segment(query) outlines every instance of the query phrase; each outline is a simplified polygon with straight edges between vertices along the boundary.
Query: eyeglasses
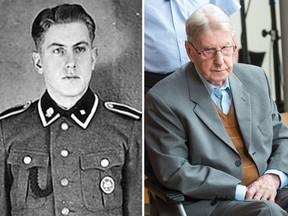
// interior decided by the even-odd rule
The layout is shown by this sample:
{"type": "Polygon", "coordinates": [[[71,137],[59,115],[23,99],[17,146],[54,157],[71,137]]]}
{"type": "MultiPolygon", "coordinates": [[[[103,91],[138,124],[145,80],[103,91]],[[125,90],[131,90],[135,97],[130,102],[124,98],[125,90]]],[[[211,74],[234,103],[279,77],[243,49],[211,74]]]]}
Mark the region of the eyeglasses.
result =
{"type": "Polygon", "coordinates": [[[214,48],[209,49],[205,49],[201,51],[198,51],[193,44],[189,42],[195,50],[197,53],[197,54],[201,55],[204,59],[210,59],[215,58],[215,57],[217,54],[217,52],[222,52],[220,53],[224,56],[231,56],[235,51],[237,47],[236,45],[230,46],[225,46],[218,50],[214,48]]]}

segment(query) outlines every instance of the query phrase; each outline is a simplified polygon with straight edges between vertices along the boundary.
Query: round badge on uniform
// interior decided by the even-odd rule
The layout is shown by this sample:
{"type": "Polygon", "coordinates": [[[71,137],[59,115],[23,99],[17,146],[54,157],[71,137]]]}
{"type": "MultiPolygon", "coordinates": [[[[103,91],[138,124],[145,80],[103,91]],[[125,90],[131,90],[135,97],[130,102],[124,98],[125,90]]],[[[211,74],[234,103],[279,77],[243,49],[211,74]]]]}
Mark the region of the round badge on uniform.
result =
{"type": "Polygon", "coordinates": [[[113,192],[115,188],[115,183],[112,177],[108,176],[105,177],[101,180],[100,185],[101,189],[104,193],[109,194],[113,192]]]}

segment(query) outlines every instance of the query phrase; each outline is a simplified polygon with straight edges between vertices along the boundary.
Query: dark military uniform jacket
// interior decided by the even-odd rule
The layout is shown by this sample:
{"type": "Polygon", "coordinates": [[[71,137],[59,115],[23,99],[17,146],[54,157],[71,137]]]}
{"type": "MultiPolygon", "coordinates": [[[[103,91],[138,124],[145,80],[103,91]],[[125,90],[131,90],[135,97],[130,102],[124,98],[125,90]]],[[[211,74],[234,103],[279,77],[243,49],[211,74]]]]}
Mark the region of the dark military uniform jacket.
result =
{"type": "Polygon", "coordinates": [[[67,215],[71,216],[122,215],[141,215],[141,128],[141,115],[137,110],[121,104],[102,101],[89,89],[74,107],[67,111],[63,110],[56,105],[46,91],[41,99],[33,103],[28,103],[19,109],[19,107],[2,114],[0,140],[0,208],[1,216],[54,216],[67,215]]]}

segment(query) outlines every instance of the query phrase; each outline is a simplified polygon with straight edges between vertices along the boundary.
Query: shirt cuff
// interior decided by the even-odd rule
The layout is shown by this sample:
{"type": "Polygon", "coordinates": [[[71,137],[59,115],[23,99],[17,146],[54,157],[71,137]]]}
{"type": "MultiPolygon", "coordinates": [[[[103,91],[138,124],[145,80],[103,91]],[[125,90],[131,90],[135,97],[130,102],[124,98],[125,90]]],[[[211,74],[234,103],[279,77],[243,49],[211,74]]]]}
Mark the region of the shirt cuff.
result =
{"type": "Polygon", "coordinates": [[[235,196],[235,200],[242,201],[245,199],[246,191],[247,191],[247,187],[243,185],[237,185],[236,188],[235,196]]]}
{"type": "Polygon", "coordinates": [[[280,180],[280,184],[279,189],[280,189],[287,185],[288,183],[288,178],[287,174],[286,174],[281,171],[274,169],[270,169],[268,170],[263,174],[274,174],[278,176],[280,180]]]}

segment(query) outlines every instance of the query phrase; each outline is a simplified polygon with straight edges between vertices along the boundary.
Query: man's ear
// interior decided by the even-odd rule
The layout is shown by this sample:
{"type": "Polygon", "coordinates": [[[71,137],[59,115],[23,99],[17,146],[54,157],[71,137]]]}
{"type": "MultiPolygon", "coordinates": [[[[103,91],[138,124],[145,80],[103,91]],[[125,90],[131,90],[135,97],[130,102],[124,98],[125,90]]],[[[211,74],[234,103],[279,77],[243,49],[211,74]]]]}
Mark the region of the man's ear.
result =
{"type": "Polygon", "coordinates": [[[43,67],[40,55],[39,53],[34,51],[32,54],[33,64],[36,69],[37,70],[39,74],[43,74],[43,67]]]}
{"type": "Polygon", "coordinates": [[[98,51],[97,47],[93,47],[92,50],[92,70],[96,69],[95,68],[95,66],[98,56],[98,51]]]}
{"type": "Polygon", "coordinates": [[[185,41],[185,44],[186,52],[191,62],[194,63],[194,57],[192,52],[194,51],[191,46],[193,46],[187,41],[185,41]]]}

